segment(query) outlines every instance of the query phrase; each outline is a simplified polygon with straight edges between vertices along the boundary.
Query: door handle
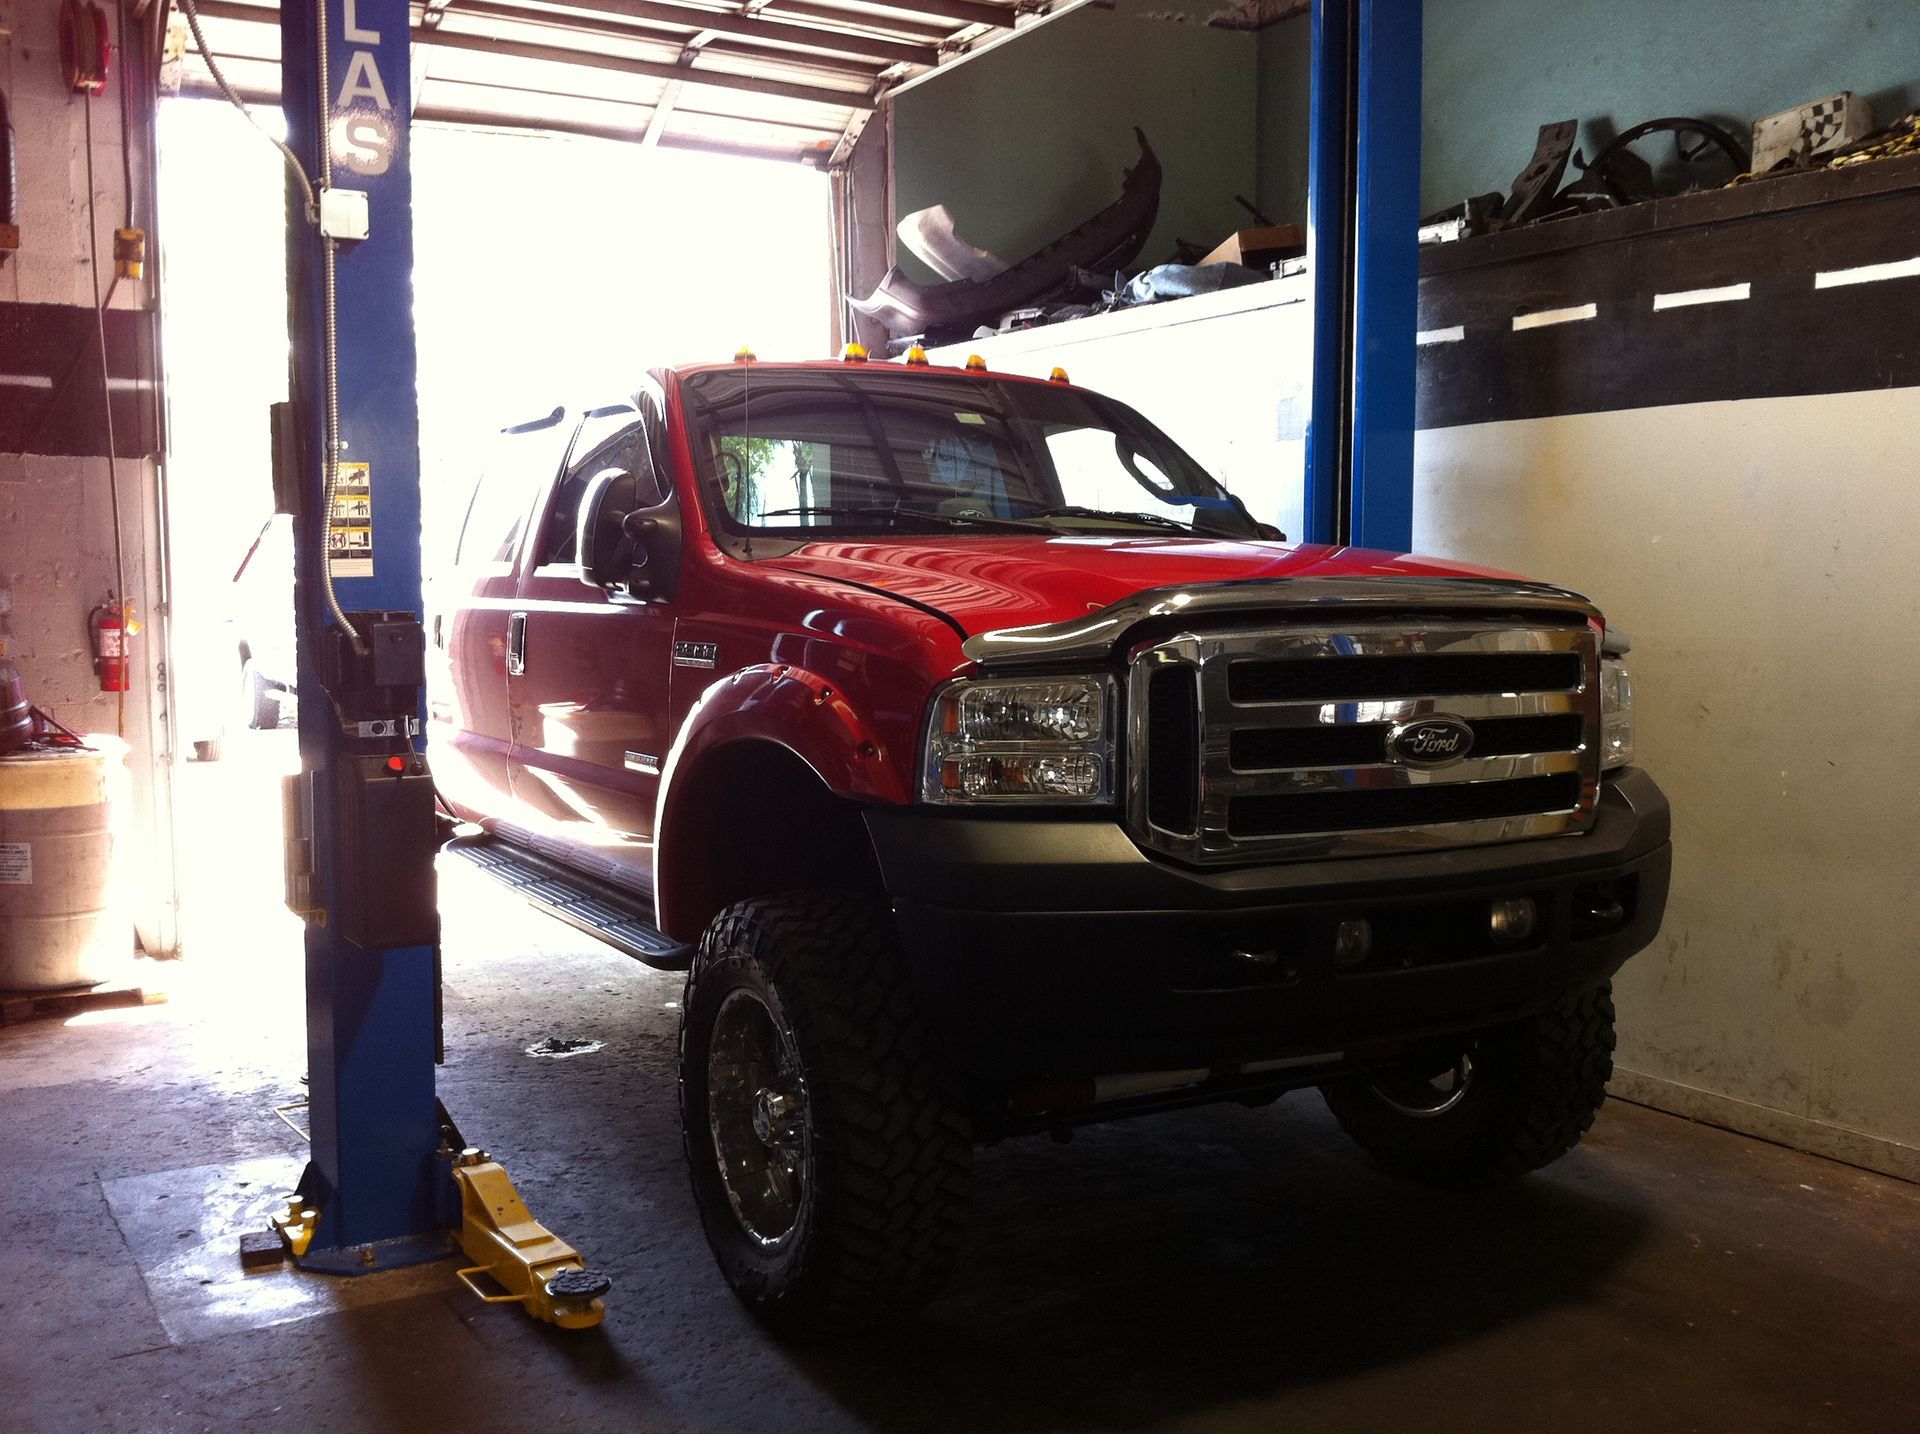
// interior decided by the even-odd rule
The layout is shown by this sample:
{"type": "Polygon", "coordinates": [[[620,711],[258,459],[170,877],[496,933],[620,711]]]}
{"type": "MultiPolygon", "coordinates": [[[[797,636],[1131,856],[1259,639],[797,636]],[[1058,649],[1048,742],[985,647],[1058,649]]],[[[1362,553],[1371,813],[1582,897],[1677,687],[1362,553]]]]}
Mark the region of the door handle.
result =
{"type": "Polygon", "coordinates": [[[528,615],[522,611],[509,614],[506,661],[507,675],[523,675],[525,671],[525,647],[528,615]]]}

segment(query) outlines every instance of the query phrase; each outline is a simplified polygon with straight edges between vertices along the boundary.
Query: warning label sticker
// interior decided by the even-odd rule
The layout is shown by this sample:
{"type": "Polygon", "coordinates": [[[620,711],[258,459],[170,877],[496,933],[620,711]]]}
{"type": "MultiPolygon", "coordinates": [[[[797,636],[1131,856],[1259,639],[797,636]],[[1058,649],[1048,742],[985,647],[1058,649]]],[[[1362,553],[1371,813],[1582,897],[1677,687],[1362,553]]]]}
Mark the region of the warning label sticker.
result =
{"type": "Polygon", "coordinates": [[[365,462],[340,462],[338,468],[328,535],[328,550],[331,574],[336,578],[371,577],[374,573],[373,528],[369,464],[365,462]]]}
{"type": "Polygon", "coordinates": [[[32,847],[30,843],[0,843],[0,884],[32,884],[32,847]]]}

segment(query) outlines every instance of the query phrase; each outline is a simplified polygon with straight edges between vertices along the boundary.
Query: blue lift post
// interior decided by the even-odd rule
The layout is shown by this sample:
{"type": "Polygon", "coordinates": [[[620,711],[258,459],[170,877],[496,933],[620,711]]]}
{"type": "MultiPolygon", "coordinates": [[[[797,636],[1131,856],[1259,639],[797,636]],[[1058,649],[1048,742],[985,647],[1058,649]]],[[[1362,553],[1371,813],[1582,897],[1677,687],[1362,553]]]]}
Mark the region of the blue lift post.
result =
{"type": "Polygon", "coordinates": [[[1306,457],[1305,535],[1309,541],[1406,551],[1411,548],[1421,114],[1422,0],[1314,0],[1311,15],[1308,252],[1313,297],[1312,386],[1306,457]]]}
{"type": "Polygon", "coordinates": [[[435,1095],[440,1039],[439,922],[433,861],[438,843],[431,779],[418,749],[424,682],[418,422],[412,288],[409,0],[282,0],[282,92],[290,147],[304,174],[292,187],[288,231],[292,397],[276,428],[276,479],[283,508],[294,512],[296,633],[302,773],[289,786],[289,901],[304,917],[311,1157],[278,1231],[303,1270],[356,1275],[464,1252],[457,1278],[483,1302],[519,1304],[530,1316],[573,1330],[600,1324],[610,1280],[531,1216],[500,1164],[459,1142],[435,1095]]]}
{"type": "MultiPolygon", "coordinates": [[[[366,895],[346,888],[378,875],[342,857],[346,836],[337,774],[352,753],[321,671],[333,618],[324,585],[331,515],[324,510],[328,321],[322,245],[334,242],[339,458],[343,465],[367,464],[368,557],[334,561],[337,601],[346,610],[421,613],[420,492],[412,296],[409,17],[408,0],[285,0],[281,8],[283,102],[290,146],[316,184],[326,168],[320,146],[329,143],[333,185],[366,195],[367,238],[330,242],[301,214],[288,222],[292,388],[304,447],[295,545],[300,746],[308,796],[315,907],[305,935],[311,1155],[299,1195],[319,1215],[298,1263],[321,1272],[356,1273],[434,1258],[447,1253],[460,1206],[443,1156],[435,1083],[439,998],[437,942],[365,950],[342,934],[342,906],[366,895]],[[325,14],[324,68],[319,32],[325,14]]],[[[347,466],[335,508],[357,514],[360,468],[347,466]]],[[[404,731],[391,750],[412,751],[404,731]]]]}

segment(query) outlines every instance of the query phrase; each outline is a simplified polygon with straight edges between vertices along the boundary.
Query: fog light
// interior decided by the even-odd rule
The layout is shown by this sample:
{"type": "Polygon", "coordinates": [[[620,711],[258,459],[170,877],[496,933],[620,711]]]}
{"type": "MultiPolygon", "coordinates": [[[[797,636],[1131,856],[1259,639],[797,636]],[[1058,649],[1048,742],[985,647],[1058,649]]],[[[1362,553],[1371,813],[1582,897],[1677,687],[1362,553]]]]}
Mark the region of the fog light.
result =
{"type": "Polygon", "coordinates": [[[1526,940],[1535,930],[1537,913],[1535,902],[1530,898],[1510,898],[1493,902],[1490,911],[1490,934],[1497,943],[1512,944],[1526,940]]]}
{"type": "Polygon", "coordinates": [[[1336,964],[1340,966],[1352,966],[1362,962],[1370,955],[1372,935],[1370,923],[1367,919],[1348,919],[1340,921],[1336,927],[1334,949],[1336,964]]]}

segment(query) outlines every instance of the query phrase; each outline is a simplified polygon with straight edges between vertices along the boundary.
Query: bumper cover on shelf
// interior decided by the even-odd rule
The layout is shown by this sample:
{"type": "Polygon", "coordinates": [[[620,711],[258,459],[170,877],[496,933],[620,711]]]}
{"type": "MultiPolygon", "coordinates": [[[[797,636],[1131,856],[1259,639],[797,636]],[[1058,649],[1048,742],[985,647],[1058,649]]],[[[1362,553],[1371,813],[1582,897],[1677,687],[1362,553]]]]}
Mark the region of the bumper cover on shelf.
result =
{"type": "Polygon", "coordinates": [[[954,1057],[973,1073],[998,1079],[1202,1067],[1371,1047],[1480,1028],[1527,1014],[1607,978],[1655,937],[1664,913],[1671,861],[1669,804],[1649,775],[1630,768],[1604,784],[1597,821],[1586,834],[1471,848],[1209,870],[1188,869],[1148,856],[1111,820],[964,816],[909,808],[873,809],[867,819],[923,1012],[954,1057]],[[1522,896],[1535,901],[1538,924],[1524,942],[1497,945],[1487,929],[1490,902],[1522,896]],[[1339,924],[1365,921],[1372,944],[1365,960],[1335,959],[1339,924]]]}

